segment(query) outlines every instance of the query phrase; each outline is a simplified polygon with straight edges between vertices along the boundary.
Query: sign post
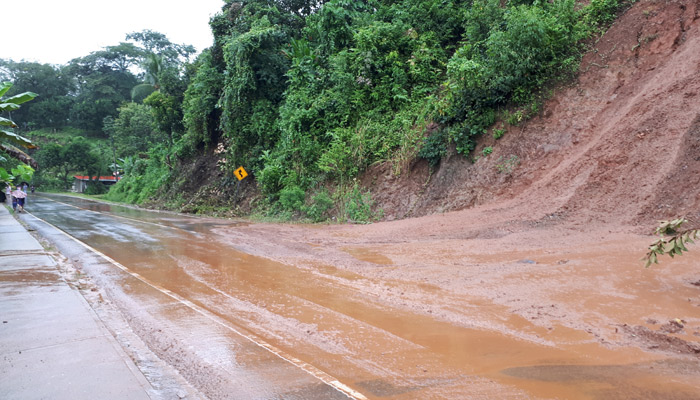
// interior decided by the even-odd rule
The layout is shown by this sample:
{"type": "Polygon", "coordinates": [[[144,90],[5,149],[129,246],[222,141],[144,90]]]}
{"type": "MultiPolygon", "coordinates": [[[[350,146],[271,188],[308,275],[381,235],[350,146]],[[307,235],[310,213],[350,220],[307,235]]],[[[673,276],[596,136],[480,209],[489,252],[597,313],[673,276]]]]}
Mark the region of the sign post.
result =
{"type": "Polygon", "coordinates": [[[239,168],[234,171],[234,174],[238,180],[234,197],[237,201],[240,183],[240,181],[247,177],[248,175],[247,171],[242,167],[244,166],[240,166],[239,168]]]}

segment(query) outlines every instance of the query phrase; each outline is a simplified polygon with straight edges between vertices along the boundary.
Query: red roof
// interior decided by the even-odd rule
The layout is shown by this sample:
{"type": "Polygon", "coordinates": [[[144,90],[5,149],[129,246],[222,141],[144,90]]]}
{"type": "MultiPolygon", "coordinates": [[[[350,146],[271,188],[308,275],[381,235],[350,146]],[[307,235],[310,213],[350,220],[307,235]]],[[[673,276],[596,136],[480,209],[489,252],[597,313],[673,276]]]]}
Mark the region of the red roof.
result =
{"type": "MultiPolygon", "coordinates": [[[[120,180],[116,177],[112,176],[100,176],[99,179],[101,181],[116,181],[120,180]]],[[[77,175],[73,178],[80,180],[86,181],[87,180],[94,180],[98,177],[94,176],[91,178],[88,176],[77,176],[77,175]]]]}

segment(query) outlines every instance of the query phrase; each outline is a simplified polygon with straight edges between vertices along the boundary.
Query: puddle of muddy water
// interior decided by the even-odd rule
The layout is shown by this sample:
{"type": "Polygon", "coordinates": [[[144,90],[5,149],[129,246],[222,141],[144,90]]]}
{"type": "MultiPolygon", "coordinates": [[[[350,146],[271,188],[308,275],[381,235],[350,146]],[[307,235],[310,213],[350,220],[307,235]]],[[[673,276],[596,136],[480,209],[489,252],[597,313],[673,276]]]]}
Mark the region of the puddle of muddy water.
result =
{"type": "Polygon", "coordinates": [[[567,398],[584,396],[591,399],[601,400],[614,399],[626,399],[647,400],[668,399],[689,400],[698,398],[697,378],[700,371],[699,363],[689,360],[659,360],[661,361],[624,365],[541,365],[526,367],[509,368],[503,371],[506,376],[517,378],[534,392],[548,397],[562,396],[562,391],[571,391],[567,398]],[[558,386],[563,390],[553,393],[543,389],[549,386],[558,386]]]}
{"type": "Polygon", "coordinates": [[[31,283],[37,286],[50,286],[60,284],[60,275],[55,271],[48,270],[44,271],[30,270],[12,270],[10,271],[4,271],[0,272],[0,283],[10,284],[17,283],[20,287],[27,283],[31,283]]]}
{"type": "MultiPolygon", "coordinates": [[[[638,349],[610,350],[596,343],[590,343],[556,348],[520,340],[491,331],[460,327],[426,316],[403,311],[359,299],[357,294],[326,277],[221,247],[212,242],[193,244],[179,238],[161,239],[162,251],[171,255],[152,258],[146,266],[138,252],[111,251],[111,256],[128,265],[142,265],[134,271],[185,297],[215,297],[223,293],[239,298],[288,318],[325,327],[329,331],[339,328],[331,320],[320,321],[317,309],[309,309],[307,302],[371,326],[420,346],[421,369],[438,380],[442,369],[457,370],[464,374],[481,376],[523,389],[542,398],[590,399],[625,398],[622,393],[635,394],[630,398],[650,399],[662,393],[683,397],[684,393],[692,393],[684,383],[665,382],[663,377],[634,365],[623,365],[645,357],[638,349]],[[183,259],[191,259],[189,266],[177,262],[183,259]]],[[[419,389],[383,380],[372,380],[372,375],[356,370],[349,376],[338,376],[342,379],[357,382],[380,397],[386,392],[399,397],[419,389]]],[[[298,357],[321,365],[329,355],[307,347],[304,354],[294,353],[295,349],[285,348],[298,357]]],[[[325,274],[347,279],[343,271],[328,267],[322,269],[325,274]]],[[[390,339],[382,346],[381,338],[373,337],[371,348],[377,349],[393,345],[390,339]]],[[[204,303],[199,303],[224,318],[232,317],[204,303]]],[[[581,332],[572,329],[572,335],[580,339],[581,332]]]]}
{"type": "Polygon", "coordinates": [[[389,258],[375,251],[370,250],[366,248],[343,248],[342,250],[346,252],[351,255],[358,260],[372,263],[380,265],[392,265],[393,261],[389,258]]]}

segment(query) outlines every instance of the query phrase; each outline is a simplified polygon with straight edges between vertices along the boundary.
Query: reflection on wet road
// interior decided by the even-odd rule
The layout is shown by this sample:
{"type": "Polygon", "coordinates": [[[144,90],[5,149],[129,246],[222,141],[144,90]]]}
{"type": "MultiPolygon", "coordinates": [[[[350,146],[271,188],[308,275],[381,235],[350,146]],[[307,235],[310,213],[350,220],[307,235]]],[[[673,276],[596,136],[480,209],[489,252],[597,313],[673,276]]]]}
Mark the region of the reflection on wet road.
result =
{"type": "MultiPolygon", "coordinates": [[[[113,270],[115,285],[122,285],[123,304],[148,310],[147,318],[134,311],[134,325],[140,326],[145,338],[161,357],[175,364],[185,362],[172,355],[172,347],[190,355],[180,357],[199,367],[187,372],[185,366],[178,367],[193,384],[213,398],[229,390],[239,391],[235,398],[377,398],[405,399],[520,398],[556,398],[579,399],[628,398],[651,399],[670,394],[680,399],[696,398],[691,376],[670,383],[653,368],[674,372],[698,369],[682,363],[670,364],[650,359],[647,363],[632,364],[639,351],[610,351],[593,342],[566,349],[520,340],[491,331],[471,329],[374,301],[357,290],[358,282],[368,285],[387,284],[327,266],[311,270],[275,262],[238,251],[216,235],[215,229],[244,223],[145,211],[62,196],[46,196],[34,198],[29,211],[112,259],[133,275],[113,270]],[[271,366],[275,357],[289,361],[294,368],[331,385],[309,384],[286,367],[271,366]],[[213,382],[196,377],[213,366],[241,377],[213,382]],[[168,344],[148,332],[169,330],[168,344]],[[267,382],[277,382],[278,387],[261,389],[267,382]],[[253,340],[255,350],[242,343],[253,340]],[[261,350],[273,355],[272,359],[260,354],[261,350]],[[621,396],[617,386],[632,397],[621,396]],[[250,387],[243,389],[240,382],[247,382],[250,387]],[[140,283],[132,276],[143,277],[140,283]]],[[[391,260],[378,254],[355,254],[378,264],[391,264],[391,260]]]]}

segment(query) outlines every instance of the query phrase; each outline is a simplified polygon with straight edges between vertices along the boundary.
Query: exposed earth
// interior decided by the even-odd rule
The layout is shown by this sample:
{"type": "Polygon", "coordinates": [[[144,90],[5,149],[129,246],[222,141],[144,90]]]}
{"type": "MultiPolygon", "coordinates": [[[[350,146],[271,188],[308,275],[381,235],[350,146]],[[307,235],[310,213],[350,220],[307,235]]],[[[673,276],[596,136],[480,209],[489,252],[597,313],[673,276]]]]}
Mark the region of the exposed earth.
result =
{"type": "MultiPolygon", "coordinates": [[[[656,296],[654,286],[664,282],[662,290],[674,290],[688,305],[686,317],[698,322],[699,267],[697,255],[662,260],[662,265],[644,271],[640,259],[653,239],[649,236],[659,220],[685,215],[695,227],[700,225],[700,1],[639,1],[624,13],[583,59],[582,70],[575,83],[555,94],[538,116],[520,126],[511,127],[500,141],[485,137],[480,147],[493,145],[494,152],[473,162],[455,154],[434,171],[422,161],[412,165],[411,173],[394,176],[389,165],[377,166],[362,179],[388,220],[403,220],[362,226],[326,226],[318,227],[254,224],[227,234],[238,248],[281,261],[320,264],[409,280],[426,281],[438,288],[461,294],[481,295],[503,304],[518,303],[542,291],[540,305],[557,296],[546,282],[553,284],[565,300],[579,293],[597,298],[597,303],[604,303],[601,289],[614,298],[643,299],[652,302],[632,301],[648,311],[628,321],[631,311],[618,307],[627,320],[609,323],[619,333],[635,330],[623,324],[637,325],[650,319],[662,324],[673,317],[674,308],[664,310],[647,296],[656,296]],[[518,160],[511,170],[497,168],[514,155],[518,160]]],[[[549,314],[567,314],[527,310],[537,305],[516,308],[525,319],[546,319],[549,314]]],[[[579,300],[577,306],[583,311],[591,305],[579,300]]],[[[654,335],[642,334],[645,340],[653,341],[654,335]]],[[[688,353],[698,354],[697,343],[688,353]]]]}
{"type": "Polygon", "coordinates": [[[388,168],[378,167],[364,178],[389,219],[424,215],[513,200],[507,207],[517,213],[519,207],[528,216],[556,213],[570,223],[587,222],[622,224],[653,224],[659,219],[677,215],[700,216],[700,161],[698,149],[700,138],[700,41],[698,15],[700,6],[694,1],[642,1],[637,3],[618,20],[583,59],[579,77],[569,87],[561,89],[546,104],[539,115],[521,126],[509,127],[504,137],[497,142],[487,135],[474,153],[478,156],[483,147],[493,145],[493,153],[473,163],[455,154],[435,172],[422,163],[415,164],[411,175],[393,178],[388,168]],[[515,155],[517,162],[510,170],[506,162],[515,155]]]}

